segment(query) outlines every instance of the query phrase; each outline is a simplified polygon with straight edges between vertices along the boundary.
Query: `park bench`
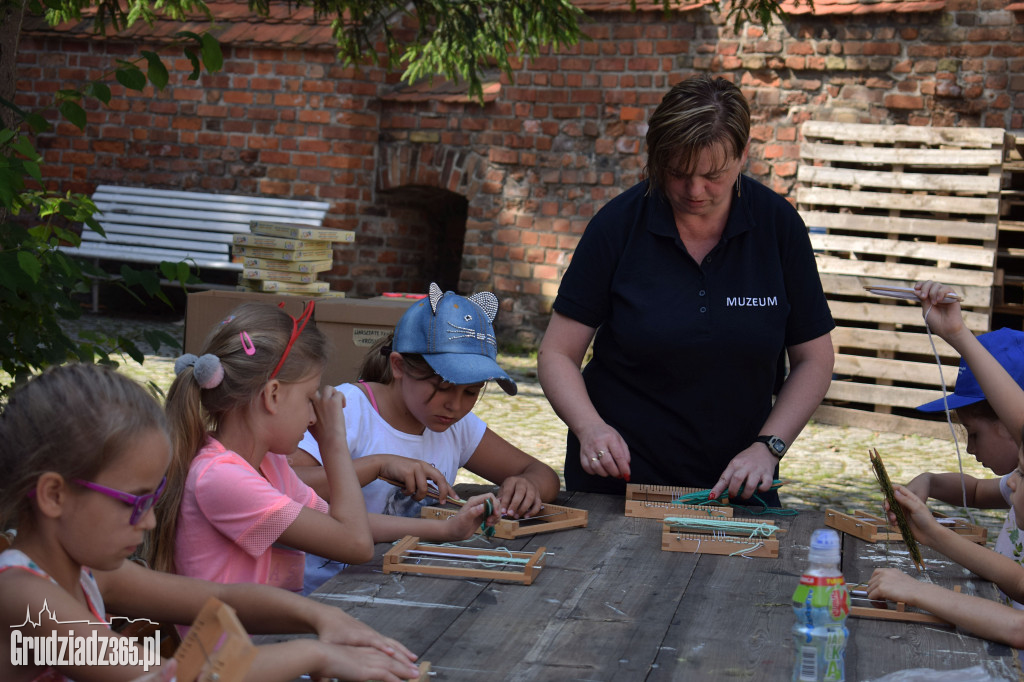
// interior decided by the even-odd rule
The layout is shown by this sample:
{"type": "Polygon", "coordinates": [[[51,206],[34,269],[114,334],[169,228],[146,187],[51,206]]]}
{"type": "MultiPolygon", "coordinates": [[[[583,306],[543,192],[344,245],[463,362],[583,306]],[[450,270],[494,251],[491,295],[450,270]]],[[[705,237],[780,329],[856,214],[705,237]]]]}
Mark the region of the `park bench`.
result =
{"type": "MultiPolygon", "coordinates": [[[[320,226],[329,208],[329,203],[289,199],[104,185],[99,185],[91,196],[98,210],[96,216],[106,235],[102,236],[87,226],[83,227],[81,246],[76,248],[66,247],[65,252],[85,258],[136,263],[156,264],[165,261],[176,262],[187,261],[202,270],[242,271],[242,263],[233,259],[231,253],[232,238],[235,233],[248,232],[251,220],[266,220],[320,226]]],[[[93,286],[93,310],[98,307],[98,288],[93,286]]]]}

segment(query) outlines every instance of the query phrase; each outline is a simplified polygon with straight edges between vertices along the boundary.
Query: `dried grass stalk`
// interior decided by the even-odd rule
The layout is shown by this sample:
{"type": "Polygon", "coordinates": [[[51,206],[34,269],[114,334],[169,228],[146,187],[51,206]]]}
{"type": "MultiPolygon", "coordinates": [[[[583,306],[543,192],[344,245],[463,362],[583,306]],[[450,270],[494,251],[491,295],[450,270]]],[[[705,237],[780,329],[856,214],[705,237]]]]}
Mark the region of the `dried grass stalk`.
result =
{"type": "Polygon", "coordinates": [[[869,455],[873,469],[889,508],[896,517],[897,525],[911,557],[918,570],[924,570],[923,560],[919,546],[906,519],[903,509],[896,500],[893,487],[884,465],[877,450],[873,448],[869,451],[869,455]]]}

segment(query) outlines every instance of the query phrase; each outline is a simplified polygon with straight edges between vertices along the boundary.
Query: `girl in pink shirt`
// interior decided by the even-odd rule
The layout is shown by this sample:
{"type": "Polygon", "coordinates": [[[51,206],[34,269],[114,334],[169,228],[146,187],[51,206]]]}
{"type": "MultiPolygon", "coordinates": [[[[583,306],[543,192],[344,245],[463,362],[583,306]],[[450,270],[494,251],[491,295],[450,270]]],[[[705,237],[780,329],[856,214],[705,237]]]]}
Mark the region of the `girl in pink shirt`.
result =
{"type": "MultiPolygon", "coordinates": [[[[418,677],[413,654],[396,642],[383,636],[339,610],[279,589],[251,584],[223,585],[150,570],[126,558],[134,554],[155,522],[152,507],[164,491],[172,446],[163,409],[140,385],[111,369],[87,363],[52,368],[13,391],[0,416],[0,529],[17,528],[11,547],[0,553],[0,629],[12,635],[0,638],[0,679],[9,682],[77,680],[83,682],[138,680],[147,667],[118,654],[113,661],[79,660],[77,656],[37,661],[33,650],[18,647],[16,639],[49,638],[104,639],[97,651],[125,651],[121,636],[109,628],[109,614],[164,623],[190,624],[211,596],[233,606],[245,627],[263,632],[304,632],[318,635],[259,647],[244,680],[285,682],[304,674],[353,680],[398,680],[418,677]]],[[[152,679],[166,679],[174,666],[161,661],[152,679]]]]}
{"type": "MultiPolygon", "coordinates": [[[[259,582],[298,591],[302,589],[305,551],[345,563],[362,563],[373,557],[375,538],[346,441],[343,394],[320,384],[326,360],[326,340],[311,321],[314,306],[311,301],[297,320],[273,305],[244,303],[210,333],[200,356],[184,355],[174,364],[177,376],[168,393],[166,408],[174,436],[174,453],[164,497],[157,509],[158,527],[151,560],[155,568],[219,582],[259,582]],[[330,504],[301,482],[288,464],[286,454],[295,451],[307,428],[315,435],[324,458],[330,504]]],[[[481,523],[486,495],[471,499],[458,516],[449,521],[415,520],[420,524],[442,526],[449,539],[468,538],[481,523]]],[[[424,465],[409,459],[408,469],[424,465]]]]}

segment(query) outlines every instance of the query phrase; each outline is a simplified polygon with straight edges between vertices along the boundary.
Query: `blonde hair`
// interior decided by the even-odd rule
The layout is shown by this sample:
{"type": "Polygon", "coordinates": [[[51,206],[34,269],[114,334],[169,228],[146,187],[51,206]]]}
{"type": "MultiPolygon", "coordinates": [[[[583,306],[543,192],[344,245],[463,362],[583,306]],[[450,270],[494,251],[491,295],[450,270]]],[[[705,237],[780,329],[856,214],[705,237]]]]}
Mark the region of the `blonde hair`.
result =
{"type": "Polygon", "coordinates": [[[17,389],[11,394],[0,418],[0,530],[31,520],[28,496],[42,473],[55,472],[67,480],[77,479],[92,480],[123,452],[142,434],[154,428],[168,434],[167,420],[159,402],[139,384],[109,367],[85,363],[73,363],[50,368],[17,389]]]}
{"type": "Polygon", "coordinates": [[[692,173],[702,152],[720,146],[730,158],[740,158],[750,138],[750,111],[748,102],[736,85],[722,78],[701,75],[680,82],[671,88],[650,118],[646,139],[648,156],[645,172],[649,179],[649,192],[665,185],[666,177],[670,171],[677,169],[685,173],[692,173]]]}
{"type": "MultiPolygon", "coordinates": [[[[208,334],[200,354],[216,355],[223,369],[223,380],[213,388],[201,388],[193,374],[193,366],[186,367],[177,375],[168,392],[166,411],[172,430],[173,457],[167,476],[167,486],[156,507],[157,525],[147,556],[152,568],[174,573],[174,551],[177,521],[186,479],[192,462],[204,442],[209,431],[217,429],[226,414],[248,406],[263,389],[282,358],[296,328],[294,318],[279,308],[267,304],[246,303],[237,308],[208,334]]],[[[283,383],[297,383],[322,370],[326,364],[327,344],[325,336],[309,323],[296,338],[275,378],[283,383]]]]}

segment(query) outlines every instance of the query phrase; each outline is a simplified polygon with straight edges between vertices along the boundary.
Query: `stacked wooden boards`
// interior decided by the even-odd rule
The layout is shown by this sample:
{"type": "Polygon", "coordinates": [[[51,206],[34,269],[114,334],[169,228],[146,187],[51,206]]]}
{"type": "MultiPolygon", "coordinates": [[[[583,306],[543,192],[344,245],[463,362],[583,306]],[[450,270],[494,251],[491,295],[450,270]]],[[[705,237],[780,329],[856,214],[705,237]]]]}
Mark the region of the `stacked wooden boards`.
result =
{"type": "Polygon", "coordinates": [[[1014,134],[1014,142],[1003,165],[1003,187],[1001,195],[999,230],[999,246],[997,256],[997,285],[994,298],[993,329],[1003,326],[1024,330],[1024,131],[1014,134]]]}
{"type": "MultiPolygon", "coordinates": [[[[823,422],[862,426],[882,430],[948,437],[946,424],[913,409],[941,395],[940,371],[922,319],[922,308],[915,303],[879,297],[864,290],[865,285],[912,286],[917,280],[932,279],[954,285],[962,296],[965,319],[975,334],[990,330],[995,280],[1001,177],[1007,137],[1002,129],[877,125],[808,121],[802,125],[801,163],[798,173],[797,207],[810,230],[821,279],[838,327],[832,334],[837,357],[832,384],[815,418],[823,422]]],[[[934,337],[935,348],[944,365],[942,375],[951,391],[955,382],[958,357],[947,344],[934,337]]]]}

